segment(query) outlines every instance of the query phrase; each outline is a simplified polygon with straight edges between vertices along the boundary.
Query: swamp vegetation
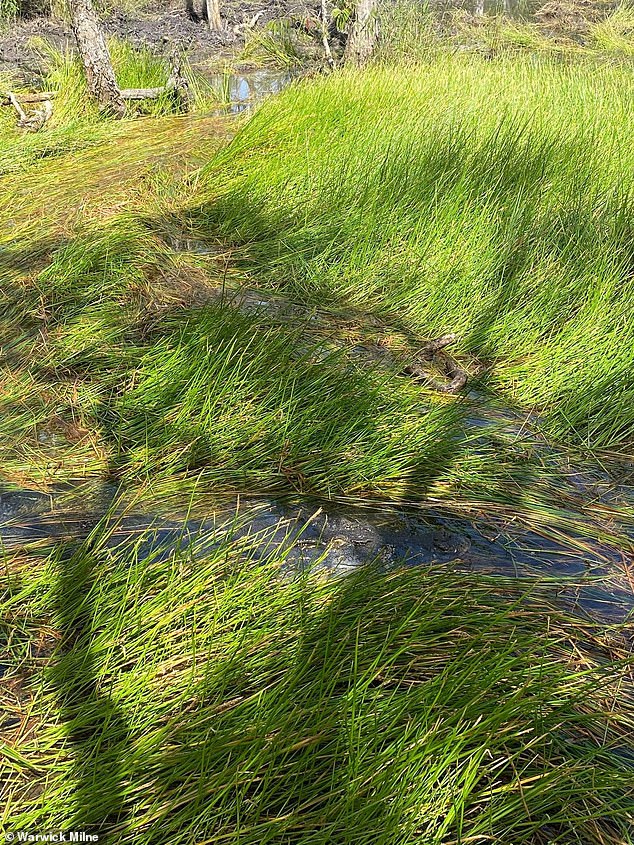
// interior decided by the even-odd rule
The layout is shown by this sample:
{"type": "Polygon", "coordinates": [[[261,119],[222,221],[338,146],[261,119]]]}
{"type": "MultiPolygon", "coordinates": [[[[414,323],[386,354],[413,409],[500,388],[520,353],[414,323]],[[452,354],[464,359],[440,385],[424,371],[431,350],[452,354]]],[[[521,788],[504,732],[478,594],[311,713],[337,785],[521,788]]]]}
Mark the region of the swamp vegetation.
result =
{"type": "MultiPolygon", "coordinates": [[[[169,115],[170,102],[154,101],[136,119],[108,120],[88,103],[77,63],[54,53],[45,89],[56,91],[54,118],[40,134],[18,134],[12,114],[0,113],[0,383],[0,467],[5,504],[16,489],[55,492],[54,521],[78,512],[77,531],[8,541],[22,514],[6,522],[2,576],[2,824],[7,831],[88,830],[113,843],[347,844],[570,843],[623,845],[634,842],[634,704],[632,668],[634,365],[634,163],[631,61],[622,46],[608,55],[505,49],[492,56],[435,48],[368,67],[298,80],[249,115],[222,115],[209,84],[191,72],[197,110],[186,116],[169,115]],[[197,537],[189,522],[241,498],[306,502],[309,509],[361,506],[485,521],[494,539],[513,528],[554,543],[580,565],[574,586],[600,581],[627,598],[621,615],[593,613],[560,600],[568,581],[557,573],[493,575],[439,562],[415,567],[379,556],[341,578],[289,563],[302,538],[301,525],[278,541],[275,525],[255,530],[242,510],[197,537]],[[465,390],[451,396],[403,373],[430,339],[455,332],[452,355],[469,376],[465,390]],[[169,519],[181,529],[179,542],[153,543],[155,525],[169,519]],[[113,492],[107,507],[87,507],[88,496],[105,484],[113,492]],[[138,532],[118,533],[122,518],[141,513],[138,532]]],[[[113,62],[120,87],[162,85],[168,70],[148,53],[112,42],[113,62]]]]}

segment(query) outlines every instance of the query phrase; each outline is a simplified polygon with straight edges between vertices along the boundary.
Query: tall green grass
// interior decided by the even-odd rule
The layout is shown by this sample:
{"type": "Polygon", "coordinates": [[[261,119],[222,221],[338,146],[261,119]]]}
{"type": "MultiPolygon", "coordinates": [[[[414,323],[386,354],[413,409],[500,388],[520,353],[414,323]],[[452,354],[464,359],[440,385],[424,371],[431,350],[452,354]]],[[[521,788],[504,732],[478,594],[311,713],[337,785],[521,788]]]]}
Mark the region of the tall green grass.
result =
{"type": "Polygon", "coordinates": [[[597,537],[614,532],[555,478],[567,454],[521,433],[541,426],[569,445],[627,445],[631,424],[627,309],[628,201],[623,188],[629,153],[615,116],[628,120],[627,78],[620,69],[502,63],[465,60],[305,82],[264,106],[248,125],[200,174],[178,176],[222,142],[215,123],[191,121],[121,123],[107,145],[38,164],[3,197],[1,341],[0,451],[5,477],[40,483],[88,475],[187,487],[198,477],[208,490],[301,493],[419,503],[429,496],[461,508],[508,507],[541,527],[597,537]],[[400,376],[398,363],[384,367],[360,363],[357,346],[384,340],[412,357],[423,340],[446,331],[459,332],[463,362],[475,374],[473,396],[444,399],[400,376]],[[236,307],[241,287],[281,289],[293,304],[294,326],[264,303],[257,314],[236,307]],[[187,224],[199,238],[190,252],[187,224]],[[498,409],[511,400],[511,419],[498,409]]]}
{"type": "Polygon", "coordinates": [[[439,571],[402,570],[388,574],[371,567],[338,582],[321,583],[315,576],[279,579],[285,551],[266,551],[266,535],[240,541],[219,529],[215,548],[203,553],[149,553],[145,534],[133,548],[108,546],[109,533],[99,530],[81,548],[59,550],[48,557],[9,560],[3,584],[3,633],[14,655],[4,680],[14,685],[2,767],[5,830],[83,829],[120,843],[207,843],[388,844],[466,842],[624,844],[632,841],[632,693],[618,633],[608,637],[550,605],[540,592],[525,598],[517,586],[439,571]],[[15,727],[28,713],[28,729],[15,727]]]}
{"type": "MultiPolygon", "coordinates": [[[[267,313],[241,314],[233,302],[219,303],[220,269],[213,266],[197,291],[198,302],[188,302],[187,276],[178,281],[179,258],[142,224],[124,216],[97,233],[86,234],[56,248],[43,269],[29,280],[7,284],[7,316],[0,324],[8,381],[0,406],[5,410],[8,453],[34,428],[45,442],[56,432],[73,429],[75,422],[94,432],[104,456],[98,469],[132,481],[170,479],[188,472],[202,473],[208,488],[251,491],[292,490],[329,496],[360,493],[402,498],[426,488],[445,461],[450,462],[461,438],[462,407],[457,403],[427,402],[418,388],[389,369],[355,367],[343,350],[305,321],[293,326],[267,313]],[[47,426],[46,406],[57,409],[47,426]],[[50,397],[43,403],[33,382],[50,397]]],[[[79,468],[71,463],[64,470],[72,475],[79,468]]],[[[5,452],[5,467],[14,463],[5,452]]]]}
{"type": "MultiPolygon", "coordinates": [[[[438,49],[440,42],[437,30],[437,21],[428,3],[414,3],[409,0],[394,0],[394,2],[379,4],[379,38],[375,58],[392,62],[405,62],[413,59],[418,60],[429,55],[438,49]]],[[[345,29],[346,20],[340,28],[345,29]]]]}
{"type": "Polygon", "coordinates": [[[631,146],[633,77],[628,69],[610,66],[443,58],[408,69],[393,68],[341,74],[297,86],[265,105],[228,148],[209,164],[191,215],[193,227],[231,242],[241,265],[261,283],[314,302],[328,300],[399,320],[422,337],[457,331],[463,350],[481,358],[489,367],[489,381],[520,405],[540,410],[555,436],[591,447],[620,448],[632,442],[634,431],[633,329],[630,318],[634,304],[632,233],[634,157],[631,146]]]}
{"type": "Polygon", "coordinates": [[[8,23],[12,23],[17,17],[20,11],[20,4],[19,0],[1,0],[0,5],[0,27],[4,27],[8,23]]]}
{"type": "Polygon", "coordinates": [[[307,50],[311,41],[306,37],[302,38],[293,28],[290,21],[282,19],[268,24],[262,29],[249,32],[243,49],[240,55],[242,61],[259,65],[270,66],[287,70],[301,67],[307,60],[307,50]]]}
{"type": "Polygon", "coordinates": [[[603,20],[591,26],[591,37],[596,46],[603,51],[614,54],[624,54],[630,57],[634,56],[634,6],[628,2],[620,5],[603,20]]]}
{"type": "Polygon", "coordinates": [[[420,394],[409,385],[380,370],[364,372],[352,367],[341,352],[310,338],[310,326],[302,325],[288,329],[265,318],[253,319],[226,308],[208,306],[199,313],[188,313],[162,323],[160,336],[132,372],[132,381],[104,414],[112,416],[112,434],[117,444],[116,464],[126,471],[152,478],[195,470],[203,471],[207,485],[250,490],[293,490],[330,496],[361,493],[403,498],[426,487],[440,464],[454,453],[459,437],[460,410],[453,406],[422,409],[420,394]]]}
{"type": "Polygon", "coordinates": [[[619,119],[628,125],[630,79],[621,69],[512,62],[488,63],[467,59],[304,82],[267,104],[202,172],[182,180],[154,165],[177,166],[176,147],[210,149],[219,145],[194,136],[203,123],[136,124],[100,152],[75,154],[31,173],[22,196],[6,195],[3,284],[7,306],[0,318],[3,351],[2,462],[9,477],[42,481],[105,473],[127,481],[180,482],[202,475],[209,488],[244,492],[287,491],[418,503],[428,495],[456,506],[509,506],[543,524],[605,533],[553,479],[553,453],[520,433],[541,426],[569,445],[624,447],[631,440],[629,288],[629,201],[625,188],[629,151],[619,119]],[[462,358],[473,373],[484,367],[471,398],[443,399],[399,376],[397,367],[360,366],[355,345],[396,340],[410,357],[426,338],[448,331],[460,334],[462,358]],[[294,302],[295,328],[264,304],[257,314],[238,313],[234,299],[239,286],[279,288],[294,302]],[[517,426],[482,409],[499,389],[514,408],[517,426]],[[186,225],[198,235],[197,253],[188,252],[186,225]]]}
{"type": "MultiPolygon", "coordinates": [[[[48,147],[3,134],[6,169],[29,164],[1,198],[0,461],[4,478],[42,484],[88,475],[114,478],[133,491],[144,482],[167,510],[187,501],[183,490],[300,493],[421,503],[427,495],[479,511],[513,504],[513,518],[570,541],[571,554],[619,532],[616,508],[575,502],[558,474],[561,454],[519,429],[472,418],[497,389],[527,413],[537,406],[550,430],[565,440],[624,446],[631,431],[631,222],[629,121],[631,80],[621,69],[456,61],[312,81],[269,103],[201,173],[190,171],[224,136],[217,122],[174,119],[116,125],[93,120],[63,125],[67,144],[85,144],[84,130],[105,129],[94,151],[75,152],[53,134],[48,147]],[[361,364],[353,347],[391,335],[413,352],[425,337],[458,330],[465,359],[478,356],[491,370],[476,399],[438,397],[389,368],[361,364]],[[293,321],[266,306],[267,286],[294,302],[293,321]],[[236,307],[245,287],[266,303],[258,310],[236,307]]],[[[289,570],[289,541],[217,527],[212,545],[152,551],[152,530],[122,544],[103,523],[82,543],[4,554],[0,577],[0,643],[4,676],[0,823],[6,831],[86,829],[111,842],[253,845],[460,843],[631,845],[634,818],[631,648],[617,625],[607,629],[565,613],[543,588],[438,570],[366,568],[337,583],[289,570]]]]}

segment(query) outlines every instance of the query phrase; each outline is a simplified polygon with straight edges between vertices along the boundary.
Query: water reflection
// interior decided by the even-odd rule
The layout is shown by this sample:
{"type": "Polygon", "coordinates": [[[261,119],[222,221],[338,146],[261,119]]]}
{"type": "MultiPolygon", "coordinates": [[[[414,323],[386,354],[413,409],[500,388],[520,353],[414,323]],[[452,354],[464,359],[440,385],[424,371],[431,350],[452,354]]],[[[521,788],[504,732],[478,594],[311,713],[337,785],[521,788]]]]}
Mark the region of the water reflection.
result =
{"type": "Polygon", "coordinates": [[[442,14],[462,10],[474,15],[504,15],[521,19],[529,18],[544,4],[538,0],[432,0],[431,8],[442,14]]]}
{"type": "Polygon", "coordinates": [[[223,104],[223,108],[220,113],[238,113],[253,108],[259,101],[284,89],[296,77],[292,72],[272,69],[259,69],[250,71],[238,72],[228,69],[224,71],[206,74],[206,77],[214,92],[219,102],[223,104]]]}

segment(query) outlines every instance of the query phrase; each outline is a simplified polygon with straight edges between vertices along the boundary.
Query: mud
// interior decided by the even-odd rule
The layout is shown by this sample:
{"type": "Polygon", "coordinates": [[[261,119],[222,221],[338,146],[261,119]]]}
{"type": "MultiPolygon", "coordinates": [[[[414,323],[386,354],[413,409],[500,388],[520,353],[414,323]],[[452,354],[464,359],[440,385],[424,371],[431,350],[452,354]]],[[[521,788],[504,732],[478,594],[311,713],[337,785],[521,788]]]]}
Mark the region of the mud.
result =
{"type": "MultiPolygon", "coordinates": [[[[245,30],[255,21],[259,30],[272,21],[287,20],[292,26],[314,35],[316,54],[321,55],[319,32],[321,3],[313,0],[223,0],[222,11],[226,26],[223,32],[209,32],[203,12],[203,0],[158,0],[153,4],[146,4],[146,11],[131,12],[119,9],[102,16],[105,33],[128,41],[138,47],[147,47],[158,54],[166,55],[176,48],[187,51],[192,64],[197,67],[225,61],[238,62],[244,43],[245,30]]],[[[464,15],[474,24],[488,16],[500,15],[536,22],[545,35],[557,39],[570,39],[582,43],[590,22],[602,19],[617,5],[615,0],[490,0],[431,0],[429,7],[436,19],[440,34],[456,33],[451,20],[456,13],[464,15]]],[[[46,69],[46,60],[33,43],[33,39],[42,38],[63,51],[73,47],[73,39],[68,26],[46,14],[47,0],[31,0],[26,7],[30,14],[0,32],[0,73],[8,74],[22,84],[37,85],[46,69]]]]}
{"type": "MultiPolygon", "coordinates": [[[[263,27],[270,21],[285,18],[298,22],[317,19],[319,13],[318,6],[310,3],[294,3],[290,0],[229,0],[223,3],[223,14],[227,28],[221,33],[210,32],[201,14],[201,0],[190,5],[184,1],[160,0],[152,6],[152,13],[134,13],[119,11],[103,16],[102,21],[106,33],[127,41],[138,47],[148,47],[158,54],[167,55],[176,48],[186,50],[193,65],[198,66],[232,57],[239,53],[244,43],[243,29],[259,12],[257,27],[263,27]]],[[[46,70],[46,60],[32,39],[43,38],[57,48],[64,50],[73,48],[73,40],[70,28],[61,21],[36,13],[31,17],[20,21],[0,32],[0,73],[9,73],[25,84],[35,84],[46,70]]]]}

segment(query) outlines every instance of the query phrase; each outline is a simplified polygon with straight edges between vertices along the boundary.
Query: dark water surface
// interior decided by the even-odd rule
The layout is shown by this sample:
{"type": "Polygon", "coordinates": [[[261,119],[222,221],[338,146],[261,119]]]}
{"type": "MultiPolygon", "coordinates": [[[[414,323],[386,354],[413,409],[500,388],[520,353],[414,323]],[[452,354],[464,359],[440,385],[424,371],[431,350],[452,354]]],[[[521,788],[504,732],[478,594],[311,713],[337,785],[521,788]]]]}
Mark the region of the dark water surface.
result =
{"type": "MultiPolygon", "coordinates": [[[[176,549],[191,548],[197,555],[228,539],[247,539],[257,558],[277,554],[283,561],[283,571],[292,574],[311,568],[339,577],[366,563],[379,560],[386,568],[443,564],[460,569],[552,582],[552,591],[567,605],[614,622],[625,619],[634,609],[634,595],[626,574],[632,552],[614,544],[569,536],[555,537],[527,528],[510,517],[469,518],[449,513],[440,508],[412,509],[319,503],[315,501],[284,502],[268,499],[203,500],[197,503],[195,517],[177,508],[159,517],[145,513],[141,508],[119,507],[117,488],[108,484],[84,486],[52,493],[0,488],[0,539],[5,549],[77,542],[88,537],[100,523],[108,525],[108,546],[140,545],[141,554],[173,554],[176,549]]],[[[575,474],[571,483],[582,484],[575,474]]]]}

